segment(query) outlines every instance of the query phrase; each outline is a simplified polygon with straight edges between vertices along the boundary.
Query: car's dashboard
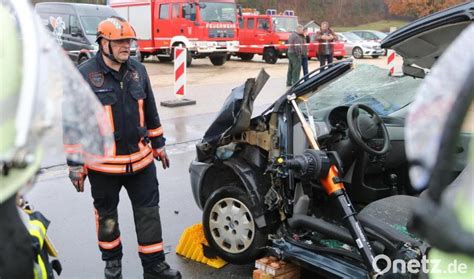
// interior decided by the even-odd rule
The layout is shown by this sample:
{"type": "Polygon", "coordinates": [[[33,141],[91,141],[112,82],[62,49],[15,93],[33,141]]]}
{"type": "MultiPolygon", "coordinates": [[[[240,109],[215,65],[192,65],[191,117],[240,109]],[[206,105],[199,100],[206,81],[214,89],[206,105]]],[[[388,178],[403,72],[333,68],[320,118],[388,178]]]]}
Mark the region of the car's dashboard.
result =
{"type": "MultiPolygon", "coordinates": [[[[343,105],[318,111],[317,114],[312,116],[314,120],[314,129],[316,133],[317,140],[323,150],[337,151],[343,162],[350,164],[354,159],[357,152],[361,150],[354,142],[350,140],[347,119],[347,114],[350,106],[343,105]]],[[[383,164],[382,168],[396,168],[405,163],[406,161],[404,146],[404,120],[399,116],[393,117],[384,115],[383,119],[389,135],[391,147],[388,153],[384,156],[377,158],[371,156],[370,160],[375,163],[375,160],[378,160],[377,165],[383,164]]],[[[295,135],[295,141],[299,137],[295,135]]],[[[361,114],[366,113],[361,111],[361,114]]]]}

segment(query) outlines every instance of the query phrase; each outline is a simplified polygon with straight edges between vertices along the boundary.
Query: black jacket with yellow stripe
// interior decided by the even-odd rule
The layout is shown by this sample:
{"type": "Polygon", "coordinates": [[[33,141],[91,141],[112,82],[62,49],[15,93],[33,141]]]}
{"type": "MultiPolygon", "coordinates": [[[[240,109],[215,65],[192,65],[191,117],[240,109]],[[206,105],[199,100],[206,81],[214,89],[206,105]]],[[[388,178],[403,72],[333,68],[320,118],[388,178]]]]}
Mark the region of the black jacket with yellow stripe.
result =
{"type": "MultiPolygon", "coordinates": [[[[104,107],[105,114],[104,121],[108,121],[112,130],[115,140],[114,145],[106,152],[106,156],[100,156],[93,154],[84,154],[87,168],[95,171],[116,174],[124,174],[137,172],[153,162],[152,149],[162,148],[165,144],[165,140],[149,78],[145,68],[142,64],[132,59],[123,64],[118,72],[106,66],[100,51],[96,56],[79,66],[79,70],[104,107]]],[[[65,146],[66,153],[76,153],[83,152],[80,145],[69,141],[65,146]]],[[[68,160],[68,165],[75,165],[72,161],[68,160]]]]}

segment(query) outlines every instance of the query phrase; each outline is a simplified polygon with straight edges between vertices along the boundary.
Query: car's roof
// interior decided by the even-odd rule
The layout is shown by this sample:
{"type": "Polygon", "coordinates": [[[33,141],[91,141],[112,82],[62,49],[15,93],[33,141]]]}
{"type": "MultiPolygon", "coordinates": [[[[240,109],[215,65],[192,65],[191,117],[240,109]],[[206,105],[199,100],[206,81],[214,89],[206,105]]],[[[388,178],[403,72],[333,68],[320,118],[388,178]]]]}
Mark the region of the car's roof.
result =
{"type": "Polygon", "coordinates": [[[116,15],[116,13],[111,7],[103,5],[99,5],[78,3],[71,3],[49,2],[41,3],[36,4],[35,8],[38,12],[49,13],[76,13],[80,15],[87,15],[91,16],[98,15],[102,15],[106,14],[107,16],[112,15],[116,15]]]}

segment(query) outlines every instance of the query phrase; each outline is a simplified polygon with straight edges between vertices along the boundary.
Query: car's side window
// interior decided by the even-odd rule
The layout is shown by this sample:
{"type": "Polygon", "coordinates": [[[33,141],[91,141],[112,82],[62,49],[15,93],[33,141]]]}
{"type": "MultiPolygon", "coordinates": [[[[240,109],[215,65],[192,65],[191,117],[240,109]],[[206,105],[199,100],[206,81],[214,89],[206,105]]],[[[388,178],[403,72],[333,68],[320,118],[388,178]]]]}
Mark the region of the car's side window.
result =
{"type": "Polygon", "coordinates": [[[178,4],[173,4],[172,7],[172,16],[170,16],[174,19],[175,18],[179,18],[181,17],[180,10],[180,4],[176,3],[178,4]]]}
{"type": "Polygon", "coordinates": [[[183,4],[182,9],[182,13],[184,18],[189,20],[194,21],[196,20],[196,10],[195,5],[185,4],[183,4]]]}
{"type": "Polygon", "coordinates": [[[256,27],[260,30],[268,30],[270,25],[270,23],[268,19],[258,19],[258,27],[256,27]]]}
{"type": "Polygon", "coordinates": [[[70,34],[79,34],[79,32],[80,28],[77,16],[75,16],[71,15],[69,19],[69,28],[70,34]]]}
{"type": "Polygon", "coordinates": [[[169,19],[169,4],[161,4],[160,7],[160,11],[159,18],[162,19],[169,19]]]}
{"type": "Polygon", "coordinates": [[[254,18],[249,18],[247,21],[247,29],[254,29],[254,18]]]}

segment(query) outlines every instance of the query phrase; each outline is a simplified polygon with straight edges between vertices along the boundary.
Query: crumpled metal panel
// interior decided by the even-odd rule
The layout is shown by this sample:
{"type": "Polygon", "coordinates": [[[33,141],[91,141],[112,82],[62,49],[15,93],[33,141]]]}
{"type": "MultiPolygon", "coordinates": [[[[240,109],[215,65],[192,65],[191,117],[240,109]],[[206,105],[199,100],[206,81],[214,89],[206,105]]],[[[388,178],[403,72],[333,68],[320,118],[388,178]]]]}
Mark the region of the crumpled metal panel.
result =
{"type": "Polygon", "coordinates": [[[241,133],[249,127],[253,109],[253,104],[256,98],[269,78],[269,75],[262,69],[257,78],[253,78],[249,79],[242,85],[233,89],[231,93],[225,101],[223,106],[218,114],[216,118],[205,133],[203,138],[203,142],[213,146],[221,145],[226,143],[226,139],[228,139],[234,135],[241,133]]]}

